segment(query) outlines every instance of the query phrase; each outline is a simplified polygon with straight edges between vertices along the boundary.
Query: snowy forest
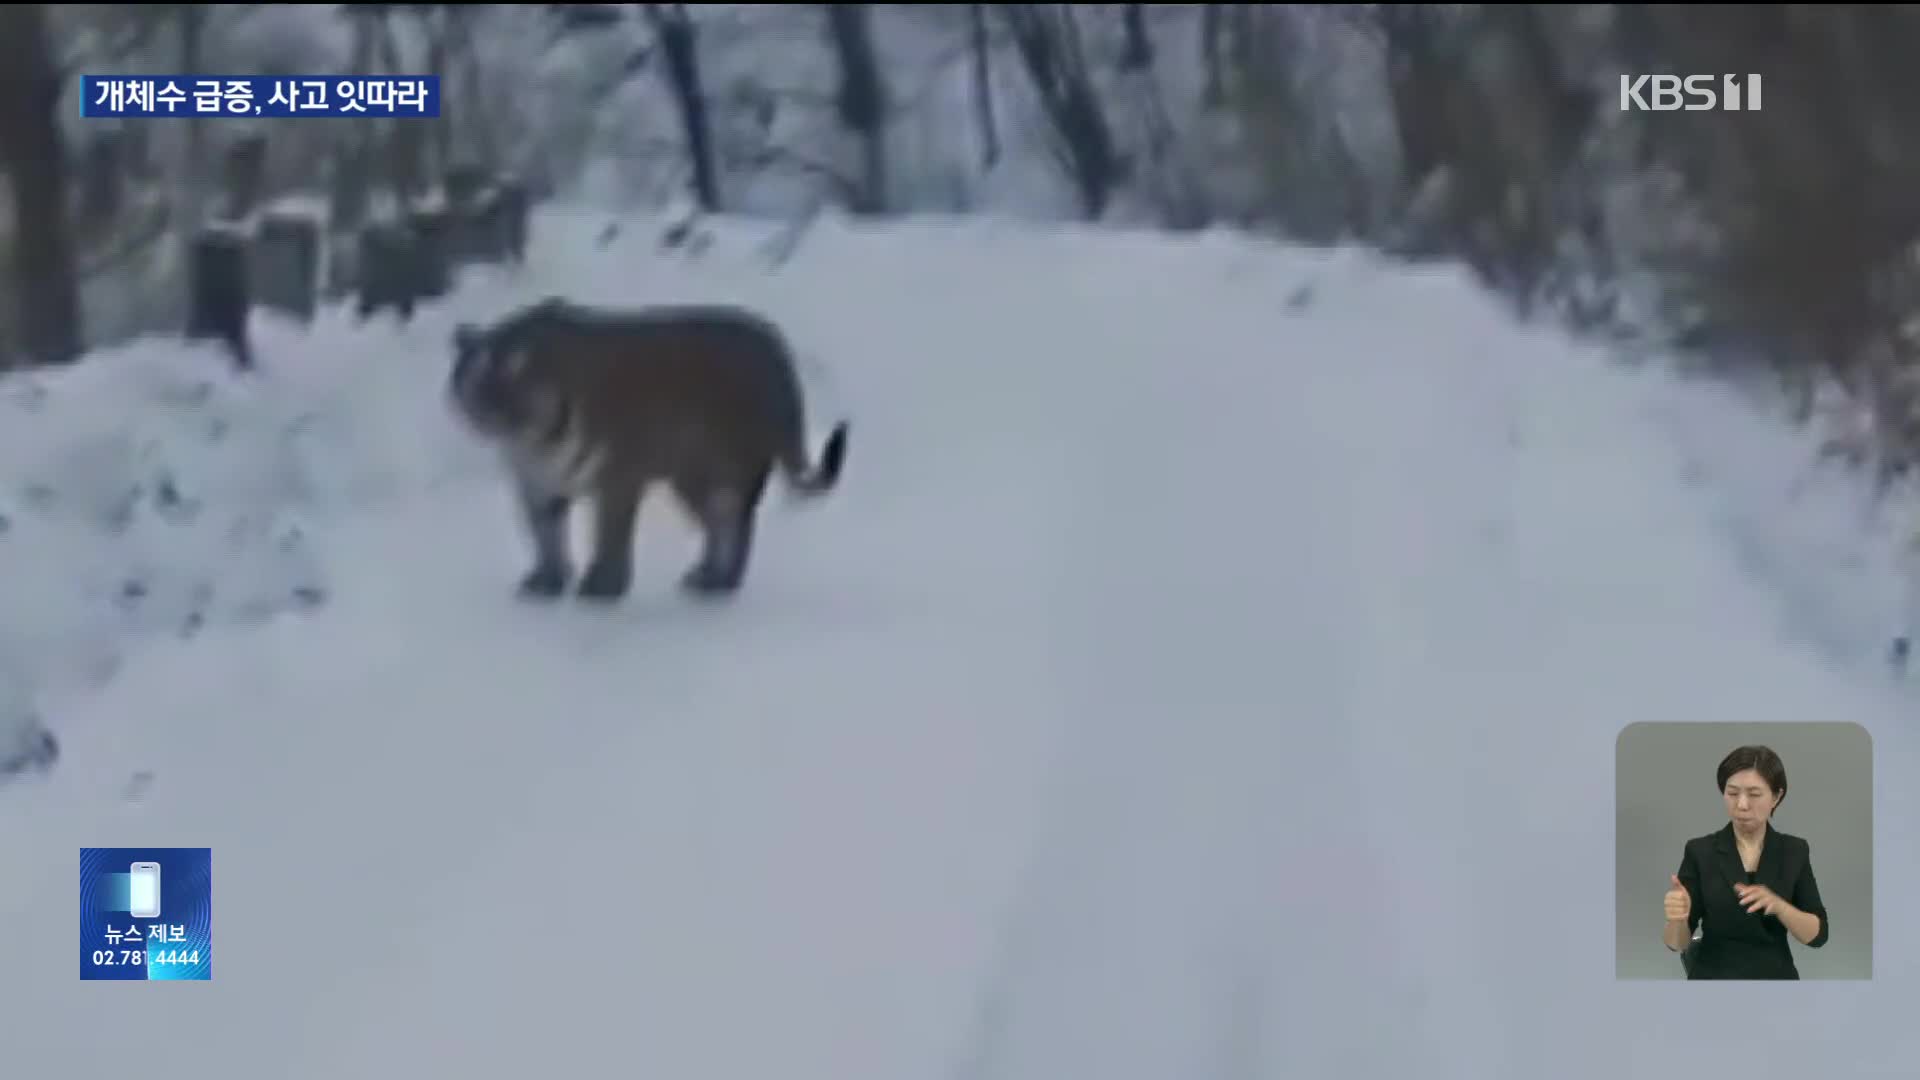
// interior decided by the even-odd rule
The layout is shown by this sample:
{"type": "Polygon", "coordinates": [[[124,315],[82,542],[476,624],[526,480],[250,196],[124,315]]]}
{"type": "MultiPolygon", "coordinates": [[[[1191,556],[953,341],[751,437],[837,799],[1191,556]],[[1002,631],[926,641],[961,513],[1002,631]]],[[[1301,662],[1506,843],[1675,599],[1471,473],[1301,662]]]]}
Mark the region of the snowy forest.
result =
{"type": "Polygon", "coordinates": [[[1832,454],[1891,480],[1920,449],[1920,383],[1911,355],[1920,338],[1920,139],[1908,121],[1920,95],[1906,43],[1920,40],[1920,13],[1900,5],[26,5],[0,12],[0,150],[6,178],[0,237],[9,283],[0,306],[0,352],[13,364],[63,364],[93,347],[189,322],[182,270],[199,230],[290,205],[323,208],[324,247],[337,254],[320,299],[353,289],[353,264],[388,260],[364,235],[371,223],[430,204],[463,176],[513,177],[532,200],[575,195],[622,208],[683,205],[703,212],[801,219],[825,208],[851,215],[982,214],[1165,230],[1232,228],[1315,244],[1359,244],[1413,260],[1460,260],[1525,317],[1551,319],[1764,385],[1794,421],[1830,424],[1832,454]],[[190,118],[169,122],[81,120],[73,98],[79,73],[434,73],[445,80],[447,109],[437,120],[314,123],[190,118]],[[1768,89],[1760,112],[1624,112],[1617,103],[1620,75],[1647,72],[1759,72],[1768,89]]]}

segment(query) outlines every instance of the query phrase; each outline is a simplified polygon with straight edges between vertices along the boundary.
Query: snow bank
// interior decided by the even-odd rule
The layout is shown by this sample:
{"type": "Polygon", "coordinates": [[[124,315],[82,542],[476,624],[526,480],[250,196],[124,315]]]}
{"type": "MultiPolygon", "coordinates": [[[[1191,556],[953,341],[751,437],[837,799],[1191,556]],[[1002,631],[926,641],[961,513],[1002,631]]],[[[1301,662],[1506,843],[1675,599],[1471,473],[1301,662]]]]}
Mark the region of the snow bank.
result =
{"type": "Polygon", "coordinates": [[[436,319],[400,331],[381,323],[361,329],[328,312],[305,334],[266,318],[255,321],[265,372],[247,379],[233,374],[217,351],[169,339],[146,339],[96,353],[72,368],[16,373],[0,383],[0,685],[0,776],[46,757],[40,722],[50,697],[96,685],[115,671],[132,645],[159,637],[193,637],[210,624],[254,624],[325,605],[333,585],[323,543],[329,522],[368,504],[406,498],[463,461],[435,397],[440,371],[428,337],[442,328],[436,319]]]}
{"type": "Polygon", "coordinates": [[[1917,569],[1908,546],[1920,521],[1912,486],[1897,484],[1876,495],[1870,475],[1819,456],[1826,432],[1816,425],[1800,431],[1787,424],[1776,402],[1721,380],[1659,378],[1644,386],[1649,414],[1671,440],[1682,473],[1731,556],[1772,594],[1779,605],[1783,633],[1859,676],[1876,681],[1886,677],[1889,641],[1918,613],[1906,610],[1909,578],[1917,569]]]}

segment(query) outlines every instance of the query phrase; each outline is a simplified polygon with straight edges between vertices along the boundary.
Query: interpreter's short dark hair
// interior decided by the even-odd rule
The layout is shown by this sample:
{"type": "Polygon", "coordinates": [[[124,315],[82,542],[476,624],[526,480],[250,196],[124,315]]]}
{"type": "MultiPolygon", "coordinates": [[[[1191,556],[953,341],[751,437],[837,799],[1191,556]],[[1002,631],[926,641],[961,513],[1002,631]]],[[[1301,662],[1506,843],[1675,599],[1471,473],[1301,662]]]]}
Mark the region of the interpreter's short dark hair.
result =
{"type": "Polygon", "coordinates": [[[1738,747],[1724,758],[1717,769],[1717,780],[1720,790],[1724,791],[1730,777],[1739,772],[1749,769],[1756,771],[1783,804],[1788,785],[1783,761],[1775,751],[1765,745],[1750,745],[1738,747]]]}

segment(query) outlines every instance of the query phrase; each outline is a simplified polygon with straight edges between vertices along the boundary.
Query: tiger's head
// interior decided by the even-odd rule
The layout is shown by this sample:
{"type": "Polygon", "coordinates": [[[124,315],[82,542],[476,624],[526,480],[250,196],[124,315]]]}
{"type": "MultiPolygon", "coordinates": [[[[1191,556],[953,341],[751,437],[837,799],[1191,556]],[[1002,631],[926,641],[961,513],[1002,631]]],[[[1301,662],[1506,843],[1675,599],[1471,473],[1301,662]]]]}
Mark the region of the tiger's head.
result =
{"type": "Polygon", "coordinates": [[[537,421],[538,396],[528,377],[528,357],[524,348],[503,340],[500,334],[469,324],[459,324],[452,334],[453,361],[447,384],[448,398],[456,414],[480,435],[492,439],[512,438],[537,421]]]}

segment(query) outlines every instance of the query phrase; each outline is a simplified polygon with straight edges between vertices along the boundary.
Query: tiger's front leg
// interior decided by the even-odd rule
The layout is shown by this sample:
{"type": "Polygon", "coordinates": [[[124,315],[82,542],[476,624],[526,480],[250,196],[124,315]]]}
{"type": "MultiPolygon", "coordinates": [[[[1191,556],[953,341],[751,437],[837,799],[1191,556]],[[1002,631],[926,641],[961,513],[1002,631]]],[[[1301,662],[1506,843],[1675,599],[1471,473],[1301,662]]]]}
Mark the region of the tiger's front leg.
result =
{"type": "Polygon", "coordinates": [[[550,494],[522,483],[519,487],[519,500],[522,513],[534,550],[535,563],[521,580],[518,594],[531,599],[552,599],[564,592],[572,576],[572,566],[567,543],[567,533],[571,500],[566,496],[550,494]]]}
{"type": "Polygon", "coordinates": [[[637,515],[644,490],[639,485],[608,483],[598,491],[595,498],[595,551],[578,590],[581,598],[606,602],[616,600],[627,594],[632,578],[632,553],[637,515]]]}

